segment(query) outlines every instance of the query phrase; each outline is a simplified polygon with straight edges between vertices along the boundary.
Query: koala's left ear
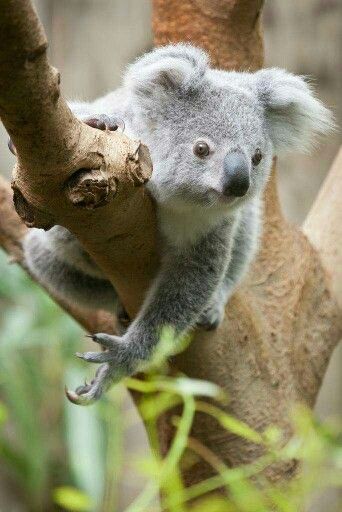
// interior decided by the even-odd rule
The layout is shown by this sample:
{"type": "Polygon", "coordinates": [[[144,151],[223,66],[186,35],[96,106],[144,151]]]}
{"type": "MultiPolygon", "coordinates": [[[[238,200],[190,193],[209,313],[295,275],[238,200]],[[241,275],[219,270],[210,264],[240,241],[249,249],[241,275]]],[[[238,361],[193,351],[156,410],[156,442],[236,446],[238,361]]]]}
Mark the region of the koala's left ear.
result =
{"type": "Polygon", "coordinates": [[[276,151],[293,150],[293,149],[306,151],[312,146],[316,136],[330,131],[334,126],[332,113],[315,97],[311,88],[305,80],[281,69],[274,68],[259,71],[254,74],[255,84],[258,97],[265,110],[266,117],[270,136],[276,151]]]}
{"type": "Polygon", "coordinates": [[[185,92],[197,87],[201,81],[208,67],[208,56],[204,51],[189,44],[176,44],[159,47],[141,57],[127,69],[124,79],[124,85],[141,97],[146,97],[150,98],[160,91],[169,92],[173,90],[179,90],[185,92]]]}

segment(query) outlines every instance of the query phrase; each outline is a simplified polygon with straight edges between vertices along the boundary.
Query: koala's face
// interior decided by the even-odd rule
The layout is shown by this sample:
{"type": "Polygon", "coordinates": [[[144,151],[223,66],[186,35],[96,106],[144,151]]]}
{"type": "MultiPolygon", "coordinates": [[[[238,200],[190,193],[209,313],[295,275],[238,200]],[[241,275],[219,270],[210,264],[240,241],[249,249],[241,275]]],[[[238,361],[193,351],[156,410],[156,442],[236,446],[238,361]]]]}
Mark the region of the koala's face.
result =
{"type": "Polygon", "coordinates": [[[143,140],[150,148],[154,169],[149,186],[160,203],[180,208],[197,205],[209,208],[234,209],[263,190],[269,175],[274,151],[304,146],[315,132],[323,132],[328,128],[330,120],[329,113],[312,95],[310,90],[303,80],[281,70],[264,70],[253,74],[218,71],[209,68],[206,54],[200,50],[187,45],[177,45],[160,48],[146,55],[130,68],[125,83],[132,89],[137,111],[137,126],[143,140]]]}
{"type": "Polygon", "coordinates": [[[260,191],[264,186],[268,177],[272,159],[272,145],[267,133],[262,109],[249,91],[243,91],[228,85],[218,85],[209,76],[199,89],[185,96],[173,94],[162,103],[163,108],[155,111],[149,119],[149,128],[146,138],[146,143],[150,148],[154,169],[150,186],[160,202],[171,203],[174,208],[197,204],[210,208],[221,207],[225,209],[235,207],[260,191]]]}

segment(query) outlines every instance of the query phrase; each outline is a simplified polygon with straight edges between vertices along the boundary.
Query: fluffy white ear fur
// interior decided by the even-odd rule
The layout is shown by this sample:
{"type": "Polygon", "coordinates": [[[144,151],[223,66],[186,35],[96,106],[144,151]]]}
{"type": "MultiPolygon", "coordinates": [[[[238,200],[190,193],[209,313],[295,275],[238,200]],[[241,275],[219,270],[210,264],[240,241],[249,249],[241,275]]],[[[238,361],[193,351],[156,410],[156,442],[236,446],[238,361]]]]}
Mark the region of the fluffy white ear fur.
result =
{"type": "Polygon", "coordinates": [[[309,84],[302,78],[280,69],[265,69],[255,73],[254,77],[256,81],[257,93],[259,98],[265,109],[267,119],[269,126],[269,133],[276,151],[299,150],[306,151],[312,148],[317,136],[328,132],[334,128],[333,115],[315,96],[309,84]]]}
{"type": "Polygon", "coordinates": [[[208,57],[205,52],[188,44],[177,44],[158,48],[140,58],[127,69],[124,79],[124,85],[130,88],[136,93],[140,95],[150,96],[156,88],[167,90],[174,90],[178,89],[186,92],[192,88],[196,88],[203,77],[208,66],[208,57]]]}

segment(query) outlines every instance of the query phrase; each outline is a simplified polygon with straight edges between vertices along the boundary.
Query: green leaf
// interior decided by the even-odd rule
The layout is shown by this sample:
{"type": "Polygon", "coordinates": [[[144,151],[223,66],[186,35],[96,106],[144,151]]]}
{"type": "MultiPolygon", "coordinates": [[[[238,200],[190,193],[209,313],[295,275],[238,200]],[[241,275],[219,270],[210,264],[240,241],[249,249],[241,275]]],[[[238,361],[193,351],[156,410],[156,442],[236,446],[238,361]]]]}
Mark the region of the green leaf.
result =
{"type": "Polygon", "coordinates": [[[247,440],[257,444],[264,444],[262,436],[256,431],[251,428],[245,423],[239,420],[233,416],[226,413],[222,410],[212,405],[205,402],[197,402],[197,410],[208,414],[216,418],[219,423],[227,430],[247,440]]]}
{"type": "Polygon", "coordinates": [[[93,509],[91,500],[86,494],[81,491],[77,489],[72,487],[65,486],[56,488],[53,492],[53,502],[62,507],[66,510],[72,512],[89,512],[93,509]]]}
{"type": "Polygon", "coordinates": [[[152,378],[149,380],[144,381],[133,378],[126,378],[124,383],[128,388],[145,393],[154,393],[157,391],[164,391],[175,394],[180,395],[184,397],[189,396],[205,396],[219,399],[223,398],[222,390],[215,384],[207,381],[196,379],[191,379],[183,376],[170,378],[157,376],[159,378],[152,378]]]}
{"type": "Polygon", "coordinates": [[[148,395],[143,395],[139,404],[139,410],[140,414],[145,421],[157,420],[159,416],[167,410],[178,405],[182,403],[182,399],[180,396],[167,392],[162,392],[158,394],[148,395]]]}
{"type": "MultiPolygon", "coordinates": [[[[103,453],[104,439],[104,434],[103,429],[99,420],[99,414],[98,403],[91,408],[75,406],[69,402],[65,401],[66,433],[66,440],[68,448],[69,463],[78,486],[85,490],[93,499],[97,501],[101,498],[103,491],[105,458],[103,453]]],[[[84,380],[84,373],[78,368],[70,365],[67,371],[65,380],[71,389],[75,388],[81,382],[84,380]]]]}
{"type": "Polygon", "coordinates": [[[271,425],[264,430],[263,435],[265,442],[272,446],[276,447],[282,439],[282,431],[278,427],[271,425]]]}
{"type": "Polygon", "coordinates": [[[243,479],[235,482],[230,482],[229,489],[232,500],[236,505],[239,511],[244,512],[269,512],[270,510],[266,499],[261,489],[255,486],[247,480],[243,479]]]}
{"type": "Polygon", "coordinates": [[[211,497],[201,499],[201,500],[191,508],[192,512],[238,512],[238,509],[225,498],[217,496],[209,496],[211,497]]]}
{"type": "Polygon", "coordinates": [[[177,377],[179,378],[172,379],[170,383],[170,389],[183,395],[190,396],[203,396],[215,398],[219,399],[222,395],[222,390],[215,384],[211,382],[197,379],[192,379],[184,377],[177,377]]]}
{"type": "Polygon", "coordinates": [[[8,411],[6,407],[3,403],[0,402],[0,426],[2,426],[7,421],[8,417],[8,411]]]}

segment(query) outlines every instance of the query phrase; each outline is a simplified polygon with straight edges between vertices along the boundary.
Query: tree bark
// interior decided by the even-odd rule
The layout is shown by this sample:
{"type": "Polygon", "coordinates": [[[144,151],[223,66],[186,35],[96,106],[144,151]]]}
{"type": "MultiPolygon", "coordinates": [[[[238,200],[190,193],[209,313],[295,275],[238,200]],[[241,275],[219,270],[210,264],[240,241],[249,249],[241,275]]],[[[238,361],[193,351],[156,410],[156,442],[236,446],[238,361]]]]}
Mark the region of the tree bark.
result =
{"type": "MultiPolygon", "coordinates": [[[[56,223],[63,225],[75,233],[113,283],[129,313],[134,317],[158,263],[155,242],[156,226],[152,203],[140,185],[149,177],[150,167],[147,151],[138,143],[119,135],[97,132],[76,120],[59,94],[58,74],[48,64],[46,58],[46,40],[29,0],[0,0],[0,10],[3,14],[0,38],[0,117],[16,145],[19,157],[14,176],[15,201],[17,210],[28,225],[47,227],[56,223]],[[93,193],[87,194],[87,181],[93,193]]],[[[297,401],[313,406],[331,354],[342,333],[341,306],[341,287],[333,285],[342,261],[340,232],[341,214],[337,201],[330,201],[335,187],[325,186],[306,227],[306,234],[314,240],[316,251],[302,232],[284,221],[279,204],[274,170],[265,195],[264,233],[259,254],[247,278],[227,306],[225,320],[218,330],[210,333],[196,332],[189,348],[174,360],[175,366],[190,376],[217,382],[230,396],[227,410],[259,431],[274,423],[289,433],[289,407],[297,401]],[[325,218],[336,228],[325,233],[325,218]],[[321,204],[331,204],[325,214],[321,214],[321,204]],[[327,256],[326,242],[330,248],[327,256]]],[[[260,22],[262,0],[154,0],[154,25],[156,45],[172,41],[188,40],[208,50],[215,65],[225,69],[257,69],[263,62],[260,22]]],[[[260,448],[222,430],[211,417],[197,414],[191,434],[230,467],[254,460],[261,453],[260,448]]],[[[20,242],[24,231],[12,212],[7,188],[0,182],[0,244],[21,263],[20,242]]],[[[213,470],[203,460],[183,475],[187,484],[195,483],[211,475],[213,470]]],[[[165,452],[170,444],[173,432],[165,415],[158,425],[165,452]]],[[[268,473],[273,480],[292,476],[295,465],[271,467],[268,473]]],[[[90,322],[85,314],[79,313],[78,320],[89,330],[99,330],[102,321],[97,314],[90,322]]],[[[337,188],[342,188],[342,166],[338,162],[331,174],[337,188]]]]}
{"type": "Polygon", "coordinates": [[[75,118],[60,95],[59,73],[49,65],[46,56],[47,40],[30,0],[0,0],[0,8],[2,15],[2,29],[0,35],[0,85],[1,95],[0,116],[18,152],[18,159],[13,178],[14,200],[17,212],[28,226],[48,228],[55,224],[64,225],[78,237],[111,279],[115,279],[115,285],[129,313],[135,315],[156,266],[157,259],[154,249],[155,223],[152,203],[141,185],[149,178],[152,168],[148,151],[139,141],[132,141],[117,132],[105,133],[92,129],[75,118]]]}
{"type": "MultiPolygon", "coordinates": [[[[188,350],[177,358],[177,366],[190,376],[216,382],[228,392],[230,399],[228,411],[258,430],[263,430],[268,424],[276,424],[289,434],[289,409],[295,402],[304,402],[312,408],[320,387],[332,350],[341,338],[341,313],[332,294],[330,283],[317,254],[301,231],[286,222],[279,206],[275,168],[265,194],[265,209],[263,238],[260,251],[247,279],[234,296],[226,309],[225,321],[215,333],[198,333],[188,350]]],[[[186,40],[206,48],[217,68],[257,70],[263,64],[263,47],[260,26],[260,14],[263,2],[256,0],[195,0],[191,1],[173,0],[154,0],[154,15],[153,24],[156,44],[186,40]]],[[[212,418],[198,413],[192,434],[228,464],[234,466],[248,462],[260,454],[261,449],[231,435],[219,428],[212,418]]],[[[335,230],[328,239],[331,246],[330,273],[336,272],[336,265],[342,264],[340,241],[335,230]]],[[[194,483],[208,476],[212,470],[202,461],[187,474],[188,483],[194,483]]],[[[291,475],[293,468],[287,466],[270,468],[269,477],[277,479],[291,475]]],[[[336,200],[329,214],[336,219],[335,226],[342,218],[336,200]]],[[[162,433],[166,450],[170,442],[171,431],[164,426],[162,433]]],[[[340,169],[334,173],[341,186],[342,177],[340,169]]],[[[325,228],[321,225],[318,229],[321,233],[325,228]]]]}

